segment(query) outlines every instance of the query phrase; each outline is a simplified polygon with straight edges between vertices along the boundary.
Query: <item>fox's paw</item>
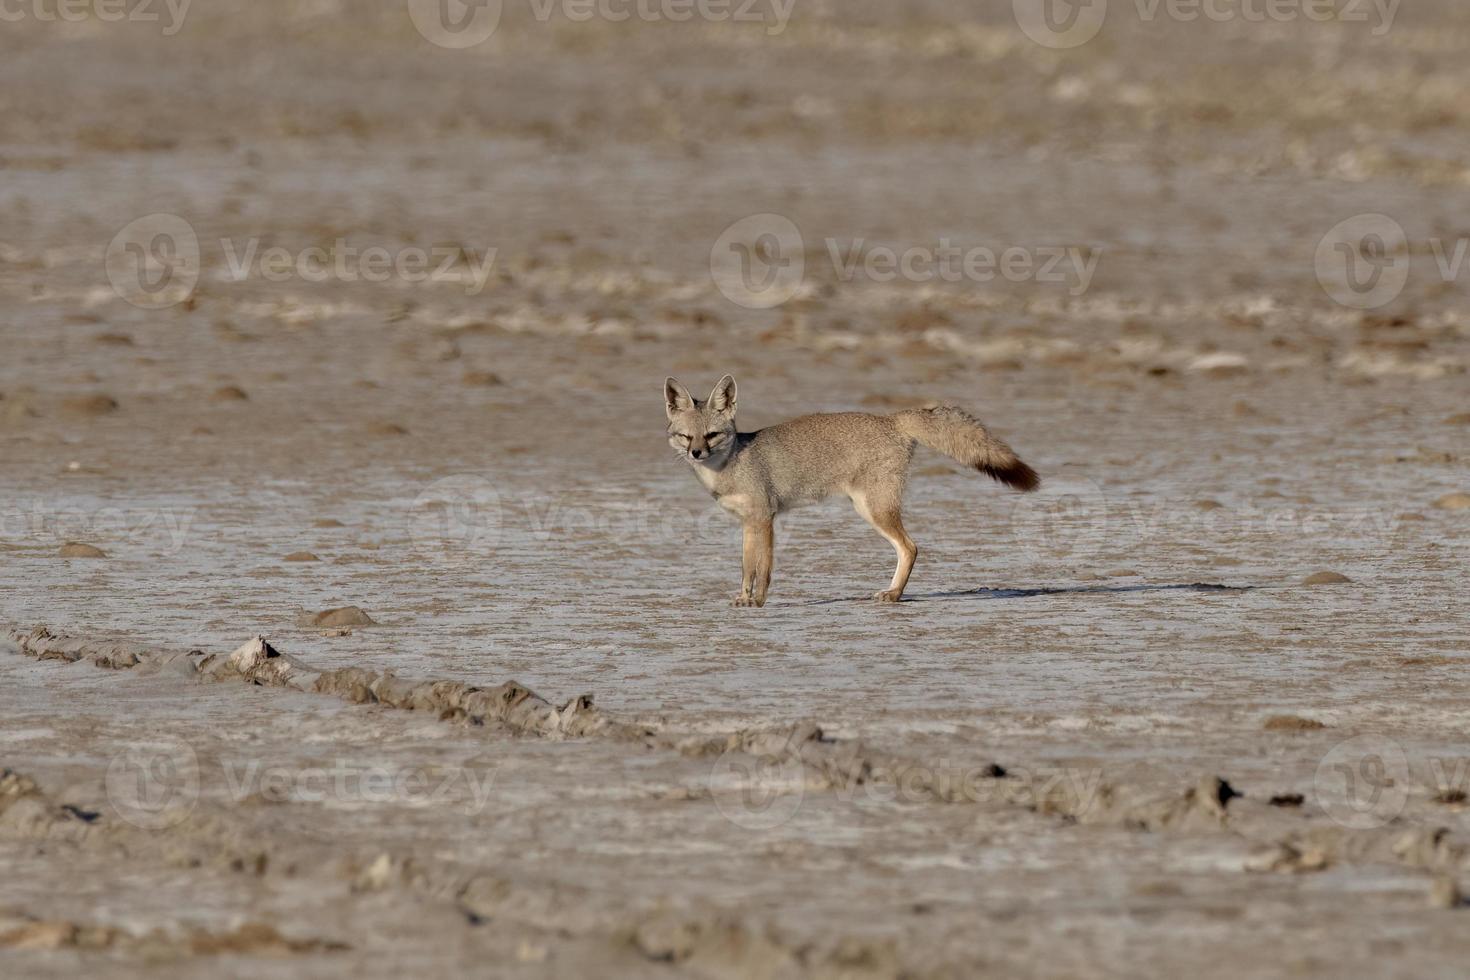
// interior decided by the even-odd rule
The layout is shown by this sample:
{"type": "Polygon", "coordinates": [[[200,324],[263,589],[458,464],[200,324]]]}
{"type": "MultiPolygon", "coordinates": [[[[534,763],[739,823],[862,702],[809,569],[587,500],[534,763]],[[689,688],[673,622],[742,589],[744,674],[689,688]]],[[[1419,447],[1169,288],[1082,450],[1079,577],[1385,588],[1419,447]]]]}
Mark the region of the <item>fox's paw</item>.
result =
{"type": "Polygon", "coordinates": [[[760,607],[764,605],[764,598],[758,598],[747,595],[738,595],[732,601],[732,606],[737,607],[760,607]]]}
{"type": "Polygon", "coordinates": [[[901,601],[902,591],[891,589],[876,592],[873,597],[875,601],[882,603],[896,603],[901,601]]]}

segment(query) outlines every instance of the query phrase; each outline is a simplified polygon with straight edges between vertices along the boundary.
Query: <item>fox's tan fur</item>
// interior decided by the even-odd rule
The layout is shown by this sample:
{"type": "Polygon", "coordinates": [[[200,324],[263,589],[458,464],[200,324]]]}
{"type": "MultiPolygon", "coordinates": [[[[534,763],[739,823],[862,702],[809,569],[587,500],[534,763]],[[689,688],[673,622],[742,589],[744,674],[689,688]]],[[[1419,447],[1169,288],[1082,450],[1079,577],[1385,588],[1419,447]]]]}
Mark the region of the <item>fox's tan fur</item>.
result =
{"type": "Polygon", "coordinates": [[[860,413],[807,415],[751,433],[738,433],[735,424],[737,386],[726,374],[705,401],[695,400],[675,378],[666,379],[665,396],[669,441],[720,505],[741,519],[744,526],[742,589],[733,604],[758,607],[765,603],[772,569],[775,517],[789,509],[839,493],[849,496],[860,515],[894,546],[899,561],[889,587],[874,596],[882,602],[900,601],[918,552],[902,525],[901,503],[915,444],[923,444],[1019,490],[1035,490],[1040,481],[1036,473],[973,417],[959,409],[948,406],[904,411],[888,416],[860,413]]]}

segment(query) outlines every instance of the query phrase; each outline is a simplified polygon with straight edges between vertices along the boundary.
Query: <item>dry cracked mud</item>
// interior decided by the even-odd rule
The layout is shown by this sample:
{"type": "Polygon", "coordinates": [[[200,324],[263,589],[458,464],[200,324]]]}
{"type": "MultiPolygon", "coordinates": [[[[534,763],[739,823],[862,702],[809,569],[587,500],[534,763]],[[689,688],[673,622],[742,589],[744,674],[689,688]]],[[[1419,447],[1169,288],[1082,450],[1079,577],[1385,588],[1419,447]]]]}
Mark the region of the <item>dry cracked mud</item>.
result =
{"type": "Polygon", "coordinates": [[[1095,41],[1051,51],[1019,32],[1009,4],[797,2],[786,25],[574,21],[509,2],[494,37],[464,52],[429,45],[400,5],[325,1],[192,7],[182,26],[24,18],[0,26],[0,975],[352,975],[863,976],[1458,976],[1470,948],[1462,891],[1470,849],[1466,567],[1470,489],[1470,270],[1443,274],[1467,230],[1470,21],[1451,0],[1419,0],[1379,34],[1367,23],[1148,20],[1118,3],[1095,41]],[[739,378],[742,428],[805,412],[955,402],[976,411],[1043,474],[1042,492],[1016,496],[928,454],[917,460],[905,521],[922,550],[906,603],[882,608],[865,599],[889,578],[892,550],[842,504],[794,512],[778,530],[775,583],[765,609],[734,609],[740,535],[665,446],[659,390],[667,373],[704,388],[727,370],[739,378]],[[804,278],[769,310],[734,304],[711,273],[711,249],[735,221],[769,212],[800,229],[804,278]],[[847,262],[865,248],[936,249],[943,243],[1096,259],[1087,279],[906,280],[847,262]],[[1361,214],[1388,215],[1407,235],[1401,292],[1378,310],[1340,305],[1320,272],[1324,235],[1361,214]],[[183,218],[200,241],[199,282],[149,308],[109,276],[108,247],[133,220],[161,212],[183,218]],[[371,247],[446,257],[447,276],[369,281],[357,259],[371,247]],[[342,257],[346,273],[266,269],[268,249],[342,257]]]}

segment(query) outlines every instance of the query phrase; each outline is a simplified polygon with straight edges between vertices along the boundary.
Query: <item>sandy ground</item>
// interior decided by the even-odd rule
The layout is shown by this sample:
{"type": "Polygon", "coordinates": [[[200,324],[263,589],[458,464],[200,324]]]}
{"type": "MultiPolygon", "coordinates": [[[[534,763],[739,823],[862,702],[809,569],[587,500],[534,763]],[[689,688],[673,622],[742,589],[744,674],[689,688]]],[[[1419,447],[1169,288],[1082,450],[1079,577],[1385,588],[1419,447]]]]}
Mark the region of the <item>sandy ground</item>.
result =
{"type": "Polygon", "coordinates": [[[0,27],[0,810],[0,973],[19,976],[566,974],[739,976],[1458,975],[1470,947],[1455,884],[1470,858],[1466,562],[1470,265],[1447,277],[1439,262],[1467,237],[1468,23],[1449,0],[1419,0],[1378,37],[1369,24],[1144,21],[1120,3],[1090,44],[1054,51],[1026,39],[1006,3],[796,4],[786,25],[540,21],[513,2],[491,40],[460,52],[426,43],[402,6],[324,2],[190,10],[182,26],[24,19],[0,27]],[[905,604],[883,608],[863,598],[888,582],[892,551],[841,502],[792,513],[778,529],[776,581],[764,610],[734,609],[740,535],[665,445],[660,390],[666,373],[704,390],[727,370],[740,380],[742,429],[817,410],[890,411],[936,399],[971,407],[1043,474],[1040,494],[1014,495],[929,454],[918,458],[905,522],[923,550],[905,604]],[[887,281],[834,267],[827,240],[851,247],[1071,250],[1097,261],[1087,281],[887,281]],[[806,274],[783,305],[753,310],[730,301],[711,272],[711,250],[732,222],[769,212],[800,229],[806,274]],[[1334,303],[1318,247],[1336,223],[1365,212],[1390,216],[1408,237],[1402,292],[1374,311],[1334,303]],[[199,282],[143,309],[109,279],[109,244],[132,221],[161,211],[184,219],[200,241],[199,282]],[[452,273],[431,282],[231,272],[247,249],[341,247],[448,255],[452,273]],[[256,668],[224,657],[259,633],[284,655],[256,668]],[[373,625],[313,617],[350,605],[373,625]],[[410,696],[395,678],[447,682],[410,696]]]}

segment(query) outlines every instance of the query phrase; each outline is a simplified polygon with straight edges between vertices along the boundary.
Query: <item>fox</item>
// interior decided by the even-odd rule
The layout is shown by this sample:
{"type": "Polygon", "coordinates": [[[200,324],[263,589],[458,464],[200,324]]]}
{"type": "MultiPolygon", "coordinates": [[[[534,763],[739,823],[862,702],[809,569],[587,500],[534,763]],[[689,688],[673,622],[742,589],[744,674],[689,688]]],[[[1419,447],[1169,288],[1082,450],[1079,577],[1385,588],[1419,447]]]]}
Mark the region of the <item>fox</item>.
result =
{"type": "Polygon", "coordinates": [[[898,562],[889,586],[872,597],[883,604],[901,602],[919,551],[902,524],[902,499],[916,445],[924,445],[1019,491],[1035,491],[1040,485],[1040,476],[973,416],[954,406],[937,406],[882,415],[855,412],[805,415],[749,433],[736,428],[737,388],[734,378],[726,373],[705,400],[697,400],[675,377],[666,378],[664,390],[669,445],[691,466],[698,481],[722,508],[743,522],[742,585],[732,604],[737,607],[762,607],[766,603],[773,568],[775,519],[784,512],[841,493],[850,499],[859,515],[893,546],[898,562]]]}

